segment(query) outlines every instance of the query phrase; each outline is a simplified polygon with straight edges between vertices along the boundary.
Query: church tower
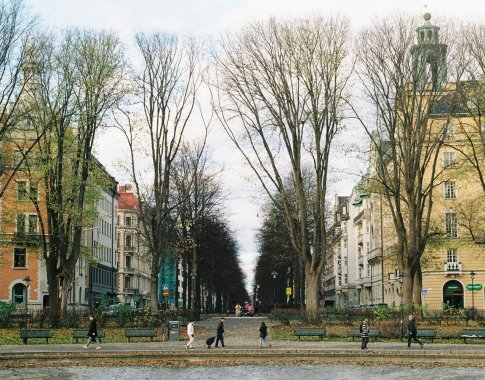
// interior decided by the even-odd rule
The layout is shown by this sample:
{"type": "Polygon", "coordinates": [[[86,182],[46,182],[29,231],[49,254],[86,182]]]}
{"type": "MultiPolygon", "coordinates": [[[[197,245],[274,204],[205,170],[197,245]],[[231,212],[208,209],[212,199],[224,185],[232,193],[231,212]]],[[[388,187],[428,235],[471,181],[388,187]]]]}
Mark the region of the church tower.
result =
{"type": "Polygon", "coordinates": [[[411,48],[411,52],[413,59],[413,70],[414,80],[418,89],[424,89],[427,83],[431,83],[431,89],[435,91],[440,90],[447,81],[447,69],[446,62],[447,44],[440,43],[439,34],[440,27],[430,24],[431,14],[426,12],[423,17],[426,23],[416,29],[417,35],[417,44],[411,48]]]}

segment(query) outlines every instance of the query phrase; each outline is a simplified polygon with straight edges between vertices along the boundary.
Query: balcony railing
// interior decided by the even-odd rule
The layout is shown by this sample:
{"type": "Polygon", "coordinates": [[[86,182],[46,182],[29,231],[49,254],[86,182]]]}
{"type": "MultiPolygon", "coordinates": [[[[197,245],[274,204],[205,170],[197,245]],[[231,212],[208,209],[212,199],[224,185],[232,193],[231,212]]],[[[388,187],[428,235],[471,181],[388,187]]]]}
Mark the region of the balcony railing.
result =
{"type": "Polygon", "coordinates": [[[133,288],[124,288],[123,291],[124,293],[129,294],[133,294],[135,293],[137,289],[133,288]]]}
{"type": "Polygon", "coordinates": [[[370,261],[376,258],[381,258],[382,256],[382,252],[380,247],[378,247],[371,250],[371,251],[367,253],[367,260],[370,261]]]}
{"type": "Polygon", "coordinates": [[[135,273],[135,268],[131,267],[126,267],[125,269],[124,267],[124,272],[127,273],[135,273]]]}
{"type": "Polygon", "coordinates": [[[444,271],[447,272],[461,272],[462,270],[462,264],[458,262],[447,262],[446,264],[445,262],[444,271]]]}
{"type": "Polygon", "coordinates": [[[15,232],[13,238],[14,241],[21,243],[36,243],[40,242],[41,238],[40,234],[33,233],[35,234],[30,233],[20,232],[15,232]]]}

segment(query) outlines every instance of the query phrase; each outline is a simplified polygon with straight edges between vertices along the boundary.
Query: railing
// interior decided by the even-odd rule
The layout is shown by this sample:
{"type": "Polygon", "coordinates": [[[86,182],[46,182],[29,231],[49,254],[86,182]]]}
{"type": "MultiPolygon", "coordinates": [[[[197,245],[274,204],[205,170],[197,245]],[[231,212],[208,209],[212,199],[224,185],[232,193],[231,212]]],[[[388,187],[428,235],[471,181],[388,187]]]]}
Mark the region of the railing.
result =
{"type": "Polygon", "coordinates": [[[353,220],[354,225],[358,223],[363,217],[364,215],[364,211],[366,210],[363,210],[357,214],[357,215],[353,220]]]}
{"type": "Polygon", "coordinates": [[[29,243],[36,243],[40,241],[41,239],[41,235],[39,234],[31,234],[23,232],[15,232],[13,238],[13,240],[20,242],[29,243]]]}
{"type": "Polygon", "coordinates": [[[133,294],[135,293],[137,289],[133,288],[124,288],[123,291],[124,293],[129,294],[133,294]]]}
{"type": "Polygon", "coordinates": [[[457,262],[447,262],[446,264],[445,262],[444,271],[447,272],[461,272],[462,270],[462,264],[457,262]]]}
{"type": "Polygon", "coordinates": [[[127,273],[135,273],[135,268],[131,267],[126,267],[125,269],[124,267],[124,272],[127,273]]]}
{"type": "Polygon", "coordinates": [[[378,247],[371,250],[371,251],[367,253],[367,260],[370,261],[374,259],[374,258],[378,258],[382,257],[382,252],[380,247],[378,247]]]}

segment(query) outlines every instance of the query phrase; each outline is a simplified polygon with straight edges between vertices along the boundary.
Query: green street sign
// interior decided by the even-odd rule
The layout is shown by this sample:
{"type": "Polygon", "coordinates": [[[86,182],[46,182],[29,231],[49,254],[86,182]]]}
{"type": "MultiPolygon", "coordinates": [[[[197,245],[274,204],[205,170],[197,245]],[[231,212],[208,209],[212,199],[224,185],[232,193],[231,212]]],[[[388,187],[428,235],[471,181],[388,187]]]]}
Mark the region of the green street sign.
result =
{"type": "Polygon", "coordinates": [[[480,284],[467,284],[466,288],[469,290],[480,290],[482,289],[482,285],[480,284]]]}

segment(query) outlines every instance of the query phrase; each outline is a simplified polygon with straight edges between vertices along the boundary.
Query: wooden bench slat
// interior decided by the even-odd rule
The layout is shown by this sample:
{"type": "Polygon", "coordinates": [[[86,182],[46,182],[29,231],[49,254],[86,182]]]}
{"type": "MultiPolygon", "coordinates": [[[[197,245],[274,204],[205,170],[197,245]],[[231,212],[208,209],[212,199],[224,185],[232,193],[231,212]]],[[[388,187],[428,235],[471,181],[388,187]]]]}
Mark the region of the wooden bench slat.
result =
{"type": "Polygon", "coordinates": [[[129,342],[130,342],[131,338],[138,337],[149,337],[153,342],[153,338],[156,337],[156,331],[154,328],[150,329],[146,329],[128,328],[129,329],[125,329],[125,337],[127,337],[129,342]]]}
{"type": "MultiPolygon", "coordinates": [[[[77,344],[79,340],[80,339],[87,339],[89,330],[87,329],[76,329],[72,331],[72,336],[76,341],[77,344]]],[[[100,341],[105,337],[105,332],[102,330],[98,330],[98,337],[100,341]]]]}
{"type": "Polygon", "coordinates": [[[52,338],[53,336],[52,331],[47,329],[24,329],[20,330],[20,336],[23,340],[23,343],[26,344],[28,343],[28,339],[32,339],[41,338],[46,339],[46,343],[48,343],[48,339],[52,338]]]}
{"type": "Polygon", "coordinates": [[[468,328],[464,329],[462,333],[460,333],[460,338],[464,339],[464,343],[466,343],[466,340],[469,339],[476,338],[481,339],[485,338],[485,329],[466,329],[468,328]]]}
{"type": "MultiPolygon", "coordinates": [[[[380,329],[369,329],[369,338],[373,337],[377,342],[377,338],[381,336],[381,334],[380,329]]],[[[349,337],[352,337],[352,339],[354,342],[356,337],[361,337],[361,333],[359,329],[352,329],[348,334],[349,337]]]]}
{"type": "Polygon", "coordinates": [[[296,328],[295,333],[294,335],[298,336],[299,340],[301,336],[319,336],[322,340],[325,335],[326,337],[326,329],[322,328],[296,328]]]}

